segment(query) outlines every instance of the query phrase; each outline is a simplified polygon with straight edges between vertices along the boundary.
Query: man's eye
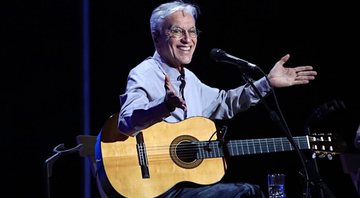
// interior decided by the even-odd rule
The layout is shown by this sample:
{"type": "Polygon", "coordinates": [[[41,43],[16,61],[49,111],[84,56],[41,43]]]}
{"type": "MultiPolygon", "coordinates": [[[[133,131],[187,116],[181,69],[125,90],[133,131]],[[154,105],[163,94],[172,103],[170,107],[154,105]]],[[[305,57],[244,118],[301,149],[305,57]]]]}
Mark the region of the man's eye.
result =
{"type": "Polygon", "coordinates": [[[191,30],[187,31],[189,32],[189,34],[193,35],[197,35],[197,30],[193,29],[195,30],[191,30]]]}
{"type": "Polygon", "coordinates": [[[182,30],[177,28],[178,29],[174,29],[171,31],[175,34],[182,34],[182,30]]]}

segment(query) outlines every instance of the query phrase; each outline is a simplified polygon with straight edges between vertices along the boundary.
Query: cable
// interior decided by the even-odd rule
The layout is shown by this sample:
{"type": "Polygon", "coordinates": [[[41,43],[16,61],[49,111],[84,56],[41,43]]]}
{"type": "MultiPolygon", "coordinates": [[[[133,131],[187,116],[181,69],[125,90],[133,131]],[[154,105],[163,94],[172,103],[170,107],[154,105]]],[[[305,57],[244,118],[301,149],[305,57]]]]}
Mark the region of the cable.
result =
{"type": "Polygon", "coordinates": [[[269,84],[271,88],[272,94],[274,98],[276,109],[277,107],[278,114],[274,111],[270,109],[268,105],[263,101],[263,98],[255,86],[252,85],[254,89],[257,94],[261,99],[261,101],[270,114],[271,119],[277,123],[280,129],[282,129],[285,133],[289,141],[294,148],[299,157],[302,166],[304,171],[304,174],[306,182],[306,188],[305,192],[306,198],[310,196],[309,191],[309,185],[310,179],[309,181],[309,176],[304,157],[300,151],[299,147],[298,146],[294,141],[293,137],[291,133],[287,123],[282,113],[282,111],[278,103],[277,96],[276,98],[275,90],[271,84],[266,74],[262,71],[260,67],[256,67],[265,77],[269,84]],[[278,115],[279,113],[280,117],[278,115]]]}

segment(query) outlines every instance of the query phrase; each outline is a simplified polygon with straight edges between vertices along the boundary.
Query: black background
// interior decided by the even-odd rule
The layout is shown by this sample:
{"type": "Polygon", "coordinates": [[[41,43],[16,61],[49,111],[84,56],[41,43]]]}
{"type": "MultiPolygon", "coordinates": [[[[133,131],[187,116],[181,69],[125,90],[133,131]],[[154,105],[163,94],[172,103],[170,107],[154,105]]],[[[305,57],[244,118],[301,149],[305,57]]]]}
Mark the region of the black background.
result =
{"type": "MultiPolygon", "coordinates": [[[[263,71],[268,72],[277,60],[288,53],[292,56],[285,66],[313,65],[318,72],[317,79],[309,84],[276,90],[276,95],[284,116],[294,136],[303,135],[306,121],[319,106],[334,101],[342,101],[346,108],[339,108],[313,121],[314,129],[326,132],[334,132],[340,134],[349,145],[345,152],[357,153],[352,143],[356,129],[359,123],[359,78],[357,74],[358,60],[358,32],[356,27],[358,15],[355,4],[350,2],[312,1],[253,1],[194,1],[202,10],[197,26],[203,32],[198,39],[198,45],[192,63],[187,67],[195,72],[203,82],[211,86],[226,89],[235,87],[243,83],[241,72],[236,67],[215,62],[209,58],[209,53],[212,48],[220,48],[229,53],[257,64],[263,71]]],[[[53,148],[62,143],[68,148],[76,146],[75,136],[83,133],[82,62],[82,2],[71,0],[39,1],[12,1],[1,6],[2,31],[1,56],[2,95],[1,110],[3,116],[1,128],[3,136],[1,145],[5,158],[2,163],[4,193],[21,197],[46,197],[45,179],[43,171],[44,161],[53,154],[53,148]]],[[[149,18],[153,8],[164,1],[151,1],[90,1],[90,73],[91,129],[90,134],[97,135],[106,119],[119,109],[118,97],[124,90],[128,71],[145,58],[152,55],[154,51],[149,30],[149,18]]],[[[266,193],[266,174],[272,172],[284,172],[287,176],[286,186],[289,197],[301,197],[303,179],[298,174],[301,169],[299,159],[295,152],[289,152],[236,157],[229,160],[229,168],[224,178],[225,181],[244,181],[259,184],[266,193]]],[[[258,105],[228,121],[216,121],[220,125],[226,124],[229,129],[228,138],[241,139],[285,136],[272,121],[263,105],[258,105]]],[[[54,197],[83,197],[83,172],[82,159],[76,153],[59,159],[54,166],[51,181],[51,192],[54,197]]],[[[343,173],[339,157],[335,156],[331,161],[324,159],[319,160],[320,174],[337,197],[354,197],[352,184],[349,176],[343,173]]],[[[275,100],[270,96],[266,101],[275,110],[275,100]]],[[[93,198],[99,195],[92,180],[93,198]]]]}

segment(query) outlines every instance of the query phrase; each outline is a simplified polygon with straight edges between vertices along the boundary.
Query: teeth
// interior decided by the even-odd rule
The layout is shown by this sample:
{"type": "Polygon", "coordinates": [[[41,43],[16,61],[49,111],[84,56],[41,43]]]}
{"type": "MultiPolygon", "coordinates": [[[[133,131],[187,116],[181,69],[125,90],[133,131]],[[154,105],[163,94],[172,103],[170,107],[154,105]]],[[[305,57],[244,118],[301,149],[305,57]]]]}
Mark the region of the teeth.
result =
{"type": "Polygon", "coordinates": [[[184,50],[190,50],[190,47],[179,47],[179,49],[184,50]]]}

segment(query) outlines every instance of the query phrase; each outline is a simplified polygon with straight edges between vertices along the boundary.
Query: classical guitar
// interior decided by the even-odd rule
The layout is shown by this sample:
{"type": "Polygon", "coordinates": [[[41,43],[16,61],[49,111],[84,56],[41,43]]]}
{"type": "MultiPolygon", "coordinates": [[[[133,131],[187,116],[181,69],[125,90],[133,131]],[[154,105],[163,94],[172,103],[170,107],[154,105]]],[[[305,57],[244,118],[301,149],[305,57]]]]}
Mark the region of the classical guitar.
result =
{"type": "MultiPolygon", "coordinates": [[[[161,122],[153,125],[143,130],[135,137],[130,137],[123,134],[118,130],[117,125],[118,113],[111,116],[105,123],[98,137],[95,154],[100,182],[104,190],[109,194],[119,196],[140,198],[143,197],[155,197],[165,192],[177,183],[184,181],[188,181],[200,184],[211,184],[221,180],[225,173],[226,167],[224,157],[289,151],[295,150],[286,137],[221,141],[221,134],[217,130],[213,121],[203,117],[192,117],[180,122],[176,123],[161,122]]],[[[333,145],[333,138],[331,134],[325,134],[317,135],[293,137],[299,149],[313,150],[315,154],[330,155],[336,154],[336,145],[333,145]]]]}

